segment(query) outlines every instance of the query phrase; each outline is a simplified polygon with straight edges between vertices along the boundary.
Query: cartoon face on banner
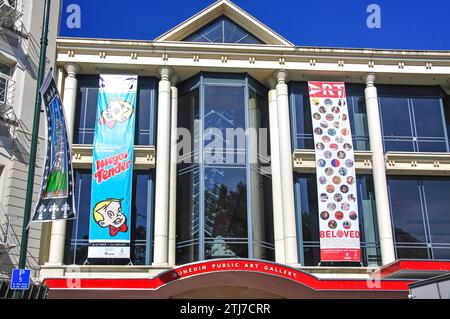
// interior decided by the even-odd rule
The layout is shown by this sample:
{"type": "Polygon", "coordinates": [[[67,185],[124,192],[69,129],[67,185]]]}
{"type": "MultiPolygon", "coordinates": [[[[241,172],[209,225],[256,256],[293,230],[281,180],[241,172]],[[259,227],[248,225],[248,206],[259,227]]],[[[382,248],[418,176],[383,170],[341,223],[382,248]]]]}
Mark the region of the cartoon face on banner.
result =
{"type": "Polygon", "coordinates": [[[121,204],[122,200],[116,199],[107,199],[101,201],[96,204],[93,210],[94,219],[99,226],[103,228],[109,228],[110,236],[114,237],[120,232],[127,232],[128,228],[126,216],[123,213],[121,204]]]}
{"type": "Polygon", "coordinates": [[[101,124],[105,124],[108,128],[113,129],[116,123],[117,122],[122,123],[126,121],[130,118],[133,113],[133,109],[132,105],[128,102],[121,99],[111,99],[108,104],[107,109],[102,112],[100,116],[99,123],[101,124]]]}
{"type": "Polygon", "coordinates": [[[315,138],[316,170],[318,180],[317,184],[319,197],[319,221],[320,231],[321,261],[347,261],[360,262],[360,248],[357,198],[355,180],[354,156],[344,83],[316,82],[310,82],[309,87],[314,140],[315,138]]]}

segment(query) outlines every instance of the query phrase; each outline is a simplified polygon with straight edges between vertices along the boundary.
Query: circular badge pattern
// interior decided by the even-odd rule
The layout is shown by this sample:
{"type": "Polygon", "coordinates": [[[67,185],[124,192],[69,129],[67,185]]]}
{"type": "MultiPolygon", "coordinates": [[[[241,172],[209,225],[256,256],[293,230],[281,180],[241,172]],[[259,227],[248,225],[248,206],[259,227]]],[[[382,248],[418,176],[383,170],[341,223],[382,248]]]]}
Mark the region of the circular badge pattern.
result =
{"type": "Polygon", "coordinates": [[[341,202],[343,198],[341,194],[338,193],[334,195],[334,200],[337,202],[341,202]]]}
{"type": "Polygon", "coordinates": [[[352,145],[348,143],[345,143],[343,147],[344,147],[344,150],[348,151],[352,150],[352,145]]]}
{"type": "Polygon", "coordinates": [[[342,220],[344,217],[344,213],[340,211],[337,211],[335,214],[335,218],[338,220],[342,220]]]}
{"type": "Polygon", "coordinates": [[[321,120],[321,116],[319,112],[318,114],[317,112],[313,114],[313,118],[318,121],[321,120]]]}
{"type": "Polygon", "coordinates": [[[319,198],[320,198],[321,203],[322,202],[327,202],[329,198],[329,197],[326,193],[322,193],[319,198]]]}
{"type": "Polygon", "coordinates": [[[332,203],[328,203],[327,208],[332,211],[336,209],[336,204],[331,202],[332,203]]]}
{"type": "Polygon", "coordinates": [[[326,108],[324,106],[320,106],[319,109],[319,113],[324,114],[326,113],[326,108]]]}
{"type": "Polygon", "coordinates": [[[332,121],[334,120],[335,116],[333,114],[329,113],[330,114],[326,114],[326,120],[331,122],[332,121]]]}
{"type": "Polygon", "coordinates": [[[328,168],[325,169],[325,174],[328,176],[332,176],[334,174],[334,170],[333,169],[328,167],[328,168]]]}
{"type": "Polygon", "coordinates": [[[325,146],[323,143],[317,143],[316,145],[316,149],[319,150],[324,150],[325,146]]]}
{"type": "Polygon", "coordinates": [[[346,185],[342,185],[340,188],[340,191],[345,194],[348,193],[349,189],[350,188],[346,185]]]}
{"type": "Polygon", "coordinates": [[[350,185],[354,184],[355,180],[353,176],[348,176],[347,179],[347,183],[350,185]]]}
{"type": "Polygon", "coordinates": [[[320,213],[320,216],[322,220],[328,220],[330,216],[328,212],[326,211],[324,211],[320,213]]]}
{"type": "Polygon", "coordinates": [[[345,211],[348,211],[350,208],[350,204],[346,202],[345,202],[341,204],[341,209],[345,211]]]}
{"type": "Polygon", "coordinates": [[[327,183],[327,178],[325,176],[321,176],[319,179],[319,183],[323,185],[327,183]]]}
{"type": "Polygon", "coordinates": [[[332,107],[332,112],[336,114],[339,114],[340,112],[340,108],[336,106],[334,107],[332,107]]]}
{"type": "Polygon", "coordinates": [[[347,114],[342,114],[341,119],[342,121],[346,121],[348,118],[347,114]]]}
{"type": "Polygon", "coordinates": [[[347,169],[342,167],[342,168],[339,169],[339,174],[342,176],[346,176],[347,174],[347,169]]]}
{"type": "Polygon", "coordinates": [[[336,151],[338,149],[338,145],[334,143],[333,143],[329,145],[329,147],[331,150],[336,151]]]}
{"type": "Polygon", "coordinates": [[[349,134],[349,130],[347,128],[343,128],[341,131],[341,133],[343,136],[347,136],[349,134]]]}
{"type": "Polygon", "coordinates": [[[353,167],[354,164],[353,160],[349,159],[347,159],[345,163],[345,166],[349,168],[353,167]]]}
{"type": "Polygon", "coordinates": [[[332,156],[332,152],[330,151],[326,151],[323,153],[325,158],[328,159],[330,159],[332,156]]]}
{"type": "Polygon", "coordinates": [[[329,129],[328,130],[328,135],[333,136],[335,136],[337,132],[335,129],[331,128],[329,129]]]}
{"type": "Polygon", "coordinates": [[[344,142],[344,137],[342,136],[337,136],[335,140],[336,142],[340,144],[344,142]]]}
{"type": "Polygon", "coordinates": [[[318,106],[320,104],[320,100],[318,98],[314,98],[313,100],[312,98],[312,103],[316,106],[318,106]]]}
{"type": "Polygon", "coordinates": [[[340,166],[340,161],[336,159],[333,159],[331,162],[332,166],[336,168],[340,166]]]}
{"type": "Polygon", "coordinates": [[[343,224],[343,228],[346,229],[350,229],[351,227],[351,222],[349,221],[344,221],[343,224]]]}
{"type": "Polygon", "coordinates": [[[348,197],[348,199],[349,201],[354,203],[355,201],[356,203],[356,198],[353,194],[349,194],[348,197]]]}
{"type": "Polygon", "coordinates": [[[327,162],[323,159],[319,159],[317,162],[317,165],[320,167],[325,167],[326,163],[327,162]]]}
{"type": "Polygon", "coordinates": [[[324,104],[329,107],[332,106],[333,103],[331,99],[325,99],[324,104]]]}
{"type": "Polygon", "coordinates": [[[323,131],[321,128],[318,127],[314,129],[315,134],[320,135],[322,135],[323,131]]]}
{"type": "Polygon", "coordinates": [[[320,124],[321,127],[325,129],[328,128],[328,122],[326,121],[321,121],[320,124]]]}
{"type": "Polygon", "coordinates": [[[330,184],[326,186],[326,189],[328,193],[334,193],[335,189],[335,186],[330,184]]]}
{"type": "Polygon", "coordinates": [[[335,121],[333,124],[333,126],[337,129],[341,128],[340,127],[340,122],[339,121],[335,121]]]}
{"type": "Polygon", "coordinates": [[[325,143],[329,143],[330,141],[330,137],[326,135],[322,136],[322,141],[325,143]]]}
{"type": "Polygon", "coordinates": [[[350,212],[349,217],[351,220],[356,220],[358,217],[357,213],[355,211],[351,211],[353,212],[350,212]]]}
{"type": "Polygon", "coordinates": [[[333,177],[333,183],[336,184],[340,184],[341,182],[341,177],[337,176],[333,177]]]}
{"type": "Polygon", "coordinates": [[[331,229],[335,229],[337,226],[337,222],[334,220],[330,220],[328,223],[328,227],[331,229]]]}
{"type": "Polygon", "coordinates": [[[342,160],[346,158],[346,153],[343,151],[339,151],[337,154],[338,158],[342,160]]]}

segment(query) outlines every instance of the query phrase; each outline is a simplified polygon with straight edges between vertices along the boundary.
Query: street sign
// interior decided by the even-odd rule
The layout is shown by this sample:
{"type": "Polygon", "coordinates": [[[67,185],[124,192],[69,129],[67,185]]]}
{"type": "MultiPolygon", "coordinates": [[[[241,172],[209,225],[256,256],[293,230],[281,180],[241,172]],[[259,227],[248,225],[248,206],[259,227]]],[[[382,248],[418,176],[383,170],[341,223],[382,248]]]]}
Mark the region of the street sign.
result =
{"type": "Polygon", "coordinates": [[[13,290],[27,290],[30,288],[30,284],[31,270],[27,269],[13,269],[12,274],[11,280],[11,284],[10,288],[13,290]]]}

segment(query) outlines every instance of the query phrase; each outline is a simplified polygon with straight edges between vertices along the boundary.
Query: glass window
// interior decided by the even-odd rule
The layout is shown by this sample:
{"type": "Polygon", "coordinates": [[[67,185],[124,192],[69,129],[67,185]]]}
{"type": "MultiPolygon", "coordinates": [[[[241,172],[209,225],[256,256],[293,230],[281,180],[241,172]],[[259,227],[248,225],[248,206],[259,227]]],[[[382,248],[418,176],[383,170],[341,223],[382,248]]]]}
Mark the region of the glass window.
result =
{"type": "MultiPolygon", "coordinates": [[[[317,266],[320,261],[319,215],[318,208],[317,183],[317,179],[315,174],[295,174],[295,193],[297,217],[297,221],[301,226],[302,236],[299,236],[299,254],[303,259],[303,264],[307,266],[317,266]]],[[[366,266],[377,266],[381,264],[381,257],[379,249],[379,243],[377,227],[375,200],[372,175],[357,175],[357,186],[358,206],[360,213],[360,223],[362,258],[362,263],[366,266]]],[[[333,263],[334,266],[347,265],[344,263],[333,263]]]]}
{"type": "Polygon", "coordinates": [[[395,86],[389,87],[385,86],[381,86],[379,92],[379,101],[384,140],[385,151],[430,152],[447,152],[448,148],[447,134],[444,125],[444,114],[442,106],[443,102],[439,91],[432,87],[419,87],[412,89],[409,87],[395,86]]]}
{"type": "Polygon", "coordinates": [[[268,168],[270,164],[267,153],[269,149],[267,132],[259,129],[268,127],[267,93],[266,89],[245,74],[219,74],[205,73],[185,81],[180,86],[178,126],[190,132],[190,137],[183,136],[178,138],[189,138],[194,146],[179,154],[179,159],[190,159],[186,162],[179,162],[177,185],[179,196],[177,202],[177,264],[187,263],[199,260],[236,257],[273,260],[274,254],[270,172],[268,168]]]}
{"type": "Polygon", "coordinates": [[[400,177],[393,176],[388,179],[391,206],[394,232],[398,258],[415,259],[450,259],[450,234],[448,231],[450,228],[450,215],[447,210],[450,205],[450,199],[448,195],[450,192],[450,180],[445,178],[431,177],[422,178],[400,177]]]}
{"type": "MultiPolygon", "coordinates": [[[[74,140],[74,144],[93,144],[97,108],[99,75],[78,75],[77,111],[75,117],[74,140]]],[[[135,145],[154,145],[156,141],[156,114],[157,110],[156,105],[157,98],[156,85],[156,79],[152,77],[139,77],[138,81],[136,118],[135,131],[135,145]]]]}
{"type": "MultiPolygon", "coordinates": [[[[292,123],[292,132],[293,138],[292,143],[294,149],[314,149],[314,144],[311,113],[310,100],[308,92],[308,84],[305,82],[290,82],[291,113],[294,120],[292,123]]],[[[346,84],[348,108],[353,141],[355,150],[365,151],[370,149],[365,101],[363,86],[351,84],[346,84]]]]}
{"type": "Polygon", "coordinates": [[[393,216],[395,240],[398,242],[417,243],[426,243],[426,239],[424,223],[422,212],[419,186],[417,181],[406,178],[389,178],[389,182],[388,184],[391,202],[392,218],[393,216]]]}
{"type": "Polygon", "coordinates": [[[408,98],[403,98],[381,97],[380,99],[381,117],[383,125],[383,132],[385,137],[408,137],[412,135],[411,118],[409,110],[408,98]]]}
{"type": "Polygon", "coordinates": [[[221,16],[207,25],[186,38],[182,41],[199,42],[222,43],[258,44],[264,43],[247,31],[235,23],[225,16],[221,16]]]}
{"type": "Polygon", "coordinates": [[[10,66],[6,65],[7,64],[0,63],[0,103],[5,103],[6,101],[8,90],[8,79],[12,74],[12,70],[10,66]]]}
{"type": "MultiPolygon", "coordinates": [[[[149,224],[149,219],[153,221],[152,211],[153,195],[153,173],[150,171],[134,171],[133,176],[132,213],[131,211],[131,261],[136,265],[149,265],[151,261],[152,238],[151,234],[153,226],[149,224]]],[[[87,259],[88,248],[89,244],[89,226],[92,174],[91,170],[74,170],[75,182],[75,195],[77,214],[77,219],[69,220],[67,225],[66,244],[64,263],[69,265],[74,264],[80,265],[84,264],[87,259]]],[[[127,264],[129,260],[112,260],[105,259],[101,260],[90,260],[90,264],[127,264]]]]}

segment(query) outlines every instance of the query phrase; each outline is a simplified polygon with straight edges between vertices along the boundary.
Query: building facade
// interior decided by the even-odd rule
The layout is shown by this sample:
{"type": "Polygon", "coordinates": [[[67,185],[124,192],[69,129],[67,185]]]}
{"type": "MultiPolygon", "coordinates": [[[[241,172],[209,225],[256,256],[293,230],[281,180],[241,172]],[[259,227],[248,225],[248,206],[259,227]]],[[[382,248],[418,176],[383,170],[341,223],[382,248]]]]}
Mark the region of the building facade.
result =
{"type": "MultiPolygon", "coordinates": [[[[42,25],[44,1],[1,0],[0,5],[0,280],[10,278],[12,269],[17,267],[18,263],[23,220],[32,131],[39,56],[40,41],[42,25]]],[[[27,267],[32,270],[32,277],[38,281],[40,264],[45,261],[47,257],[41,255],[41,236],[45,236],[48,226],[33,224],[30,228],[30,236],[27,259],[27,267]]],[[[58,30],[58,14],[60,5],[59,1],[53,1],[51,8],[52,16],[49,23],[49,41],[46,67],[47,71],[54,66],[56,47],[55,43],[58,30]]],[[[42,116],[41,121],[37,161],[36,166],[35,190],[37,194],[41,176],[45,134],[45,125],[42,116]]],[[[5,291],[7,285],[1,285],[0,299],[5,291]]]]}
{"type": "Polygon", "coordinates": [[[449,129],[450,56],[449,52],[325,48],[296,46],[229,1],[220,0],[151,42],[69,38],[57,38],[56,71],[71,134],[78,219],[65,222],[54,222],[41,239],[40,280],[49,287],[49,297],[118,297],[158,298],[211,297],[274,297],[317,298],[378,297],[407,298],[410,282],[450,270],[450,158],[449,129]],[[92,157],[100,74],[138,74],[131,224],[131,260],[114,259],[88,260],[92,157]],[[345,81],[355,158],[361,249],[361,263],[320,263],[319,216],[314,139],[308,81],[345,81]],[[216,136],[227,136],[229,129],[246,131],[243,139],[219,140],[221,155],[209,149],[216,136]],[[219,155],[227,156],[231,161],[221,161],[219,155]]]}

